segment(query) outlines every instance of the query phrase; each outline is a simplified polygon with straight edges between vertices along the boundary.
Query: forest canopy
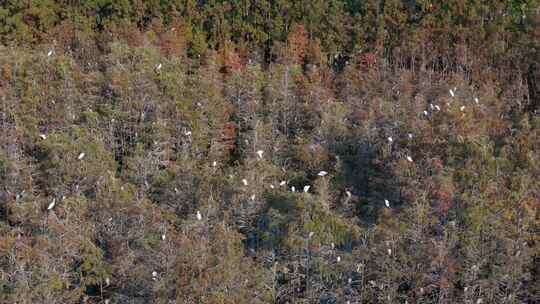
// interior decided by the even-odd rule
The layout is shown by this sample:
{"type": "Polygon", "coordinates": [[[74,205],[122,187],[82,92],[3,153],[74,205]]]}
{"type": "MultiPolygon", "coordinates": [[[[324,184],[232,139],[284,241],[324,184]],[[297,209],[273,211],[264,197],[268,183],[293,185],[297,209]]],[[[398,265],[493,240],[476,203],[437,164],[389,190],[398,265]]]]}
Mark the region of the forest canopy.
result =
{"type": "Polygon", "coordinates": [[[0,303],[351,303],[540,303],[540,0],[444,1],[416,0],[234,0],[230,1],[158,0],[0,0],[0,303]]]}

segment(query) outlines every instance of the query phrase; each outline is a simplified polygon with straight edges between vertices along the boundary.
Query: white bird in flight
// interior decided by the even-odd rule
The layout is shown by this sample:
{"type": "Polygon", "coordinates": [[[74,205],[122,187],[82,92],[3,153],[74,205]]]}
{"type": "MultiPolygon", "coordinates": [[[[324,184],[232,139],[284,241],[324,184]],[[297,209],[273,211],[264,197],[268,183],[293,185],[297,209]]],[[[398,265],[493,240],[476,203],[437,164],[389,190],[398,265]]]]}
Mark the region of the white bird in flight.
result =
{"type": "Polygon", "coordinates": [[[56,200],[55,197],[49,205],[48,204],[47,210],[49,210],[53,209],[55,205],[56,200]]]}
{"type": "Polygon", "coordinates": [[[83,152],[79,154],[78,159],[78,160],[82,160],[85,156],[85,153],[83,152]]]}
{"type": "Polygon", "coordinates": [[[198,221],[199,219],[199,221],[202,220],[202,216],[200,212],[201,211],[197,211],[196,217],[198,221]]]}
{"type": "Polygon", "coordinates": [[[325,176],[329,173],[325,171],[320,171],[318,174],[318,176],[324,177],[325,176]]]}
{"type": "Polygon", "coordinates": [[[40,138],[42,138],[44,140],[48,137],[44,134],[40,134],[40,136],[39,134],[40,138]]]}
{"type": "Polygon", "coordinates": [[[264,151],[262,150],[258,150],[256,153],[258,154],[259,158],[262,158],[263,156],[264,151]]]}
{"type": "Polygon", "coordinates": [[[248,185],[248,183],[246,179],[242,179],[242,183],[246,186],[248,185]]]}
{"type": "Polygon", "coordinates": [[[310,185],[306,185],[305,187],[304,185],[303,192],[307,193],[309,190],[311,186],[310,185]]]}
{"type": "Polygon", "coordinates": [[[386,199],[383,201],[385,202],[385,206],[389,208],[390,208],[390,202],[386,199]]]}

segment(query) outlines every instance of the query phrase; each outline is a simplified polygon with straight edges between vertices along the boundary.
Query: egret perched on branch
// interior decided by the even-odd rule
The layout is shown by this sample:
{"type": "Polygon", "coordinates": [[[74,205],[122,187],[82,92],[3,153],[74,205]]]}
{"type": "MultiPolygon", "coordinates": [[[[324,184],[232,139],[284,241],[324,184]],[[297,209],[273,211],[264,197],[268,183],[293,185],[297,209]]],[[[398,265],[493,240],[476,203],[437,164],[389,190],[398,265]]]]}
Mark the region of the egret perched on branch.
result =
{"type": "Polygon", "coordinates": [[[54,208],[56,201],[55,197],[49,205],[48,204],[47,210],[50,210],[54,208]]]}
{"type": "Polygon", "coordinates": [[[452,97],[456,96],[455,95],[454,90],[450,89],[449,92],[452,97]]]}
{"type": "Polygon", "coordinates": [[[246,179],[242,179],[242,183],[246,186],[248,185],[248,183],[246,179]]]}
{"type": "Polygon", "coordinates": [[[351,192],[347,190],[346,193],[347,197],[351,197],[352,196],[351,192]]]}
{"type": "Polygon", "coordinates": [[[429,105],[431,110],[435,109],[434,108],[433,104],[431,102],[429,105]]]}
{"type": "Polygon", "coordinates": [[[279,185],[282,186],[286,185],[287,182],[285,181],[281,181],[279,185]]]}
{"type": "Polygon", "coordinates": [[[295,192],[296,190],[294,186],[292,186],[291,189],[292,192],[295,192]]]}
{"type": "Polygon", "coordinates": [[[42,138],[44,140],[48,137],[44,134],[40,134],[40,136],[39,134],[40,138],[42,138]]]}
{"type": "Polygon", "coordinates": [[[304,185],[303,192],[307,193],[309,190],[311,186],[310,185],[306,185],[305,187],[304,185]]]}
{"type": "Polygon", "coordinates": [[[272,184],[270,184],[270,188],[273,189],[275,189],[275,186],[272,184]]]}
{"type": "Polygon", "coordinates": [[[329,173],[325,171],[320,171],[318,174],[318,176],[324,177],[325,176],[329,173]]]}
{"type": "Polygon", "coordinates": [[[392,253],[392,251],[389,247],[387,250],[388,255],[391,255],[392,253]]]}
{"type": "Polygon", "coordinates": [[[263,150],[259,150],[256,152],[260,159],[261,158],[262,160],[263,156],[264,151],[263,150]]]}
{"type": "Polygon", "coordinates": [[[429,113],[425,110],[422,112],[425,113],[423,114],[427,116],[428,114],[429,113]]]}
{"type": "Polygon", "coordinates": [[[83,152],[79,154],[78,159],[78,160],[82,160],[85,156],[85,153],[83,152]]]}
{"type": "Polygon", "coordinates": [[[435,105],[435,107],[439,112],[441,110],[439,106],[437,105],[435,105]]]}
{"type": "Polygon", "coordinates": [[[254,193],[253,195],[250,196],[252,197],[250,197],[252,201],[254,201],[256,196],[255,195],[254,193]]]}
{"type": "Polygon", "coordinates": [[[384,202],[386,207],[390,208],[390,204],[389,200],[385,199],[384,202]]]}
{"type": "Polygon", "coordinates": [[[48,57],[52,56],[52,55],[54,52],[52,49],[50,50],[49,51],[47,54],[48,57]]]}
{"type": "Polygon", "coordinates": [[[413,159],[409,156],[406,157],[407,161],[412,162],[413,162],[413,159]]]}
{"type": "Polygon", "coordinates": [[[339,256],[337,256],[336,261],[339,263],[341,261],[341,257],[339,256]]]}
{"type": "Polygon", "coordinates": [[[310,239],[314,236],[314,232],[312,231],[310,232],[309,233],[308,238],[310,239]]]}
{"type": "Polygon", "coordinates": [[[163,241],[164,240],[166,239],[166,235],[164,234],[163,233],[161,237],[163,241]]]}
{"type": "Polygon", "coordinates": [[[413,139],[413,135],[410,133],[409,132],[408,137],[409,139],[413,139]]]}
{"type": "Polygon", "coordinates": [[[387,138],[389,143],[392,143],[393,142],[393,138],[391,137],[389,137],[387,138]]]}
{"type": "Polygon", "coordinates": [[[198,210],[196,214],[196,216],[197,220],[201,221],[202,220],[202,216],[199,210],[198,210]]]}
{"type": "Polygon", "coordinates": [[[474,99],[476,104],[479,104],[479,100],[478,97],[474,97],[476,98],[474,99]]]}
{"type": "Polygon", "coordinates": [[[156,66],[156,70],[158,71],[161,70],[162,66],[162,64],[160,63],[156,66]]]}
{"type": "Polygon", "coordinates": [[[213,161],[212,166],[215,167],[217,166],[217,162],[215,161],[213,161]]]}
{"type": "Polygon", "coordinates": [[[188,131],[186,132],[185,133],[186,136],[191,136],[192,134],[192,132],[190,131],[188,131]]]}
{"type": "Polygon", "coordinates": [[[460,109],[461,112],[465,112],[464,111],[466,107],[465,106],[461,106],[460,109]]]}

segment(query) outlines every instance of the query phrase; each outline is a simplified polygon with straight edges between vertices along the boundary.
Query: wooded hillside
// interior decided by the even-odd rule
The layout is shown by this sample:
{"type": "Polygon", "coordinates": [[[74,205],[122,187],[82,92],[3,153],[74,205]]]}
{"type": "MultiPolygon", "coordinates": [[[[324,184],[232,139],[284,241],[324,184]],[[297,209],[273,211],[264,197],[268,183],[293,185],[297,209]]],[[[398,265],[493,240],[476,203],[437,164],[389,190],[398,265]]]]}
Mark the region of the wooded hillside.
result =
{"type": "Polygon", "coordinates": [[[157,0],[0,0],[0,303],[198,303],[219,304],[266,303],[540,303],[540,2],[536,0],[405,0],[235,0],[231,1],[157,0]]]}

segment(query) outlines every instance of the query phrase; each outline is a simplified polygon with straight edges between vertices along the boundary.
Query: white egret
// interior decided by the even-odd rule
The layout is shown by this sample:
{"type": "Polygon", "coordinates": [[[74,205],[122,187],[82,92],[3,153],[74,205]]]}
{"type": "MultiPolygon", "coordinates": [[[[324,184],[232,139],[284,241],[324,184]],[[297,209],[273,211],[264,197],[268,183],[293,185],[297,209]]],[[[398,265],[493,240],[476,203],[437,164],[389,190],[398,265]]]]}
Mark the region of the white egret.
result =
{"type": "Polygon", "coordinates": [[[197,220],[201,221],[202,219],[202,215],[199,210],[198,212],[197,210],[197,212],[196,216],[197,220]]]}
{"type": "Polygon", "coordinates": [[[455,95],[454,91],[451,89],[450,88],[449,92],[452,97],[456,96],[455,95]]]}
{"type": "Polygon", "coordinates": [[[53,50],[49,50],[49,52],[47,54],[48,57],[53,56],[51,55],[55,52],[53,50]]]}
{"type": "Polygon", "coordinates": [[[348,278],[348,284],[351,284],[352,282],[352,278],[348,278]]]}
{"type": "Polygon", "coordinates": [[[347,197],[351,197],[352,196],[351,192],[347,190],[346,193],[347,197]]]}
{"type": "Polygon", "coordinates": [[[246,186],[248,185],[248,183],[246,179],[242,179],[242,183],[246,186]]]}
{"type": "Polygon", "coordinates": [[[179,192],[177,188],[175,186],[174,191],[176,194],[179,192]]]}
{"type": "Polygon", "coordinates": [[[275,189],[275,186],[272,184],[270,184],[270,188],[273,189],[275,189]]]}
{"type": "Polygon", "coordinates": [[[286,185],[286,181],[281,181],[279,185],[282,186],[286,185]]]}
{"type": "Polygon", "coordinates": [[[462,112],[465,110],[465,106],[461,106],[460,109],[461,113],[462,112]]]}
{"type": "Polygon", "coordinates": [[[331,249],[334,250],[335,246],[335,245],[332,241],[331,245],[331,249]]]}
{"type": "Polygon", "coordinates": [[[409,156],[406,157],[407,161],[412,162],[413,162],[413,159],[409,156]]]}
{"type": "Polygon", "coordinates": [[[44,134],[40,134],[40,136],[39,134],[40,138],[42,138],[44,140],[48,137],[44,134]]]}
{"type": "Polygon", "coordinates": [[[429,113],[425,110],[422,112],[425,113],[423,114],[427,116],[428,114],[429,113]]]}
{"type": "Polygon", "coordinates": [[[83,152],[79,154],[78,159],[78,160],[82,160],[85,156],[85,153],[83,152]]]}
{"type": "Polygon", "coordinates": [[[393,142],[393,138],[391,137],[389,137],[387,138],[389,143],[392,143],[393,142]]]}
{"type": "Polygon", "coordinates": [[[156,68],[158,71],[162,68],[162,64],[160,62],[156,67],[156,68]]]}
{"type": "Polygon", "coordinates": [[[296,190],[294,186],[292,186],[291,189],[292,192],[295,192],[296,190]]]}
{"type": "Polygon", "coordinates": [[[388,255],[391,255],[392,253],[392,251],[389,247],[387,250],[388,255]]]}
{"type": "Polygon", "coordinates": [[[481,298],[479,298],[476,302],[476,304],[482,304],[483,303],[483,299],[481,298]]]}
{"type": "Polygon", "coordinates": [[[188,131],[186,132],[185,133],[186,136],[191,136],[192,134],[192,132],[190,131],[188,131]]]}
{"type": "Polygon", "coordinates": [[[305,187],[304,185],[303,192],[307,193],[309,190],[311,186],[310,185],[306,185],[305,187]]]}
{"type": "Polygon", "coordinates": [[[164,240],[166,239],[166,235],[164,234],[163,233],[161,237],[163,241],[164,240]]]}
{"type": "Polygon", "coordinates": [[[409,139],[413,139],[413,135],[410,133],[409,132],[408,137],[409,139]]]}
{"type": "Polygon", "coordinates": [[[264,151],[260,150],[259,150],[256,152],[260,159],[261,158],[262,160],[263,156],[264,151]]]}
{"type": "Polygon", "coordinates": [[[339,263],[341,261],[341,257],[339,256],[337,256],[336,261],[339,263]]]}
{"type": "Polygon", "coordinates": [[[255,195],[254,193],[253,195],[250,196],[252,197],[250,197],[252,201],[254,201],[256,196],[255,195]]]}
{"type": "Polygon", "coordinates": [[[212,166],[215,167],[217,166],[217,162],[215,161],[213,161],[212,166]]]}
{"type": "Polygon", "coordinates": [[[435,104],[435,108],[439,111],[441,110],[440,106],[436,105],[435,104]]]}
{"type": "Polygon", "coordinates": [[[153,278],[157,277],[158,273],[155,271],[152,272],[152,277],[155,277],[153,278]]]}
{"type": "Polygon", "coordinates": [[[430,103],[429,105],[431,110],[435,109],[434,108],[433,104],[430,103]]]}
{"type": "Polygon", "coordinates": [[[47,210],[50,210],[54,208],[56,201],[55,197],[49,205],[48,204],[47,210]]]}
{"type": "Polygon", "coordinates": [[[318,176],[324,177],[325,176],[329,173],[325,171],[320,171],[318,174],[318,176]]]}
{"type": "Polygon", "coordinates": [[[479,104],[479,100],[478,97],[474,97],[476,98],[474,99],[476,104],[479,104]]]}
{"type": "Polygon", "coordinates": [[[110,284],[110,279],[108,278],[105,279],[106,286],[109,286],[110,284]]]}
{"type": "Polygon", "coordinates": [[[310,239],[314,236],[314,232],[312,231],[310,232],[309,233],[308,238],[310,239]]]}
{"type": "Polygon", "coordinates": [[[389,200],[385,199],[384,202],[386,207],[390,208],[390,204],[389,200]]]}

